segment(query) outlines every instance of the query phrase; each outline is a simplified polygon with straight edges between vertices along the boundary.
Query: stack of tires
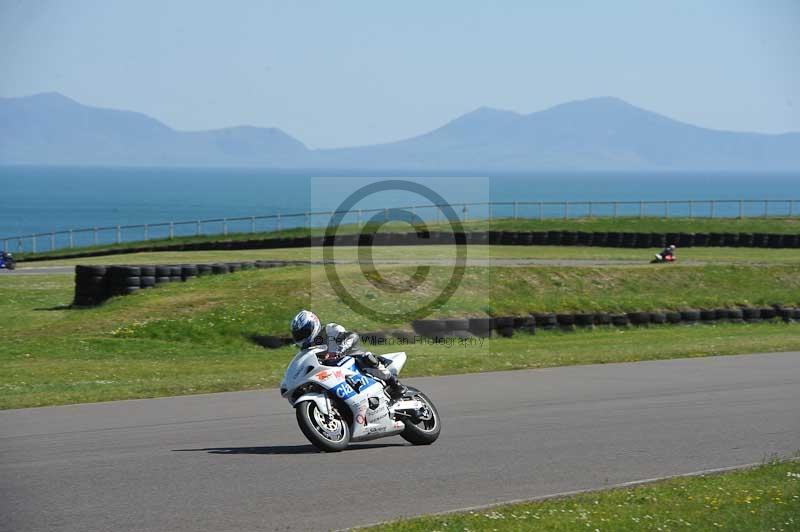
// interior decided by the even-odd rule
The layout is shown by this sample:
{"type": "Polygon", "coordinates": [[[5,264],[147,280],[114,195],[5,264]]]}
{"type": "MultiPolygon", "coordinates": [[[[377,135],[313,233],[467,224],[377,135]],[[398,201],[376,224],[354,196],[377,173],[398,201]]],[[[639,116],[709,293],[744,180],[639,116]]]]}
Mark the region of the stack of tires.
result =
{"type": "Polygon", "coordinates": [[[111,296],[124,295],[128,295],[136,292],[141,289],[141,268],[138,266],[109,266],[107,270],[109,286],[109,291],[111,296]]]}
{"type": "Polygon", "coordinates": [[[75,294],[73,304],[77,306],[93,306],[101,303],[110,297],[131,294],[145,288],[149,288],[171,282],[184,282],[203,275],[219,274],[259,268],[269,268],[287,264],[286,262],[266,261],[246,261],[229,263],[207,264],[112,266],[78,265],[75,270],[75,294]]]}
{"type": "Polygon", "coordinates": [[[93,306],[101,303],[110,297],[108,282],[106,276],[106,266],[80,265],[75,268],[75,292],[73,305],[80,306],[93,306]]]}

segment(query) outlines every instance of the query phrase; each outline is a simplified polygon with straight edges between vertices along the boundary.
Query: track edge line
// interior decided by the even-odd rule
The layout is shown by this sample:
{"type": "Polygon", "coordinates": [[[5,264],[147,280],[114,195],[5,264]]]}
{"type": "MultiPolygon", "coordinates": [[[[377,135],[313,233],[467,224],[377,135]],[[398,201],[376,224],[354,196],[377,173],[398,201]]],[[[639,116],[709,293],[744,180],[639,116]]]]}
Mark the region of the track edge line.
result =
{"type": "MultiPolygon", "coordinates": [[[[596,493],[611,490],[651,484],[672,479],[708,475],[720,474],[732,471],[748,469],[761,466],[769,463],[769,461],[762,461],[718,468],[713,468],[672,475],[668,475],[630,481],[594,488],[589,488],[560,492],[527,498],[514,499],[432,513],[415,515],[342,529],[338,529],[334,532],[363,529],[393,523],[401,519],[411,519],[423,517],[433,517],[475,511],[480,511],[507,505],[536,502],[591,493],[596,493]]],[[[798,462],[800,458],[791,457],[779,460],[783,462],[798,462]]]]}

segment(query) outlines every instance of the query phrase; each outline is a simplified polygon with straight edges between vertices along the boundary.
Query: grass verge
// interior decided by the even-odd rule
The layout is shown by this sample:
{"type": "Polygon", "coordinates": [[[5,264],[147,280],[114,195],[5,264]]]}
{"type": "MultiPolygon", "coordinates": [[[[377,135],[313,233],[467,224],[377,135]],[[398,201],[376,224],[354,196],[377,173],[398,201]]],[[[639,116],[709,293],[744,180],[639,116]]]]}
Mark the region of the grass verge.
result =
{"type": "Polygon", "coordinates": [[[491,530],[498,531],[535,530],[558,531],[594,531],[639,530],[643,531],[700,530],[750,531],[757,530],[790,531],[800,529],[800,461],[774,461],[757,467],[718,474],[676,478],[637,487],[615,489],[541,501],[497,506],[489,509],[418,518],[384,524],[370,529],[390,532],[491,530]]]}
{"type": "MultiPolygon", "coordinates": [[[[222,343],[166,340],[154,338],[118,338],[108,334],[88,334],[77,331],[69,336],[57,335],[7,343],[0,360],[0,409],[241,390],[277,386],[295,350],[290,347],[267,351],[241,338],[222,343]]],[[[800,350],[800,335],[795,324],[763,323],[750,325],[720,324],[677,328],[666,326],[627,330],[609,329],[568,333],[551,332],[446,345],[425,343],[379,346],[371,349],[377,353],[405,350],[410,356],[403,376],[425,376],[560,366],[796,350],[800,350]]]]}
{"type": "MultiPolygon", "coordinates": [[[[19,264],[21,269],[82,264],[169,264],[227,262],[242,260],[322,260],[321,249],[309,249],[241,250],[217,251],[159,251],[69,259],[56,259],[19,264]]],[[[659,249],[637,249],[570,246],[505,246],[472,245],[468,246],[468,258],[497,260],[512,259],[555,260],[601,260],[638,261],[644,266],[659,249]]],[[[696,262],[757,264],[776,263],[800,263],[800,249],[738,248],[711,247],[678,249],[679,264],[696,262]]],[[[440,246],[377,246],[371,250],[375,260],[396,260],[400,259],[433,260],[451,257],[453,252],[440,246]]],[[[354,261],[358,258],[358,247],[340,247],[335,250],[335,260],[354,261]]]]}
{"type": "MultiPolygon", "coordinates": [[[[95,309],[70,309],[72,278],[66,275],[0,276],[0,339],[0,408],[8,408],[247,389],[278,385],[293,349],[265,350],[252,341],[253,335],[286,334],[288,321],[298,308],[314,308],[326,322],[334,320],[356,331],[409,327],[407,322],[385,323],[354,312],[341,303],[319,267],[295,266],[199,278],[186,283],[176,283],[112,300],[95,309]]],[[[800,301],[800,264],[753,267],[734,265],[722,266],[651,268],[627,267],[556,268],[544,267],[467,267],[462,284],[438,314],[442,315],[523,314],[534,310],[565,311],[580,309],[616,311],[748,304],[791,303],[800,301]]],[[[800,350],[800,325],[768,323],[756,325],[723,324],[692,327],[659,327],[631,330],[606,329],[563,334],[554,332],[486,341],[483,345],[455,346],[419,344],[408,347],[411,357],[407,375],[428,375],[753,352],[800,350]]],[[[357,266],[346,265],[339,272],[349,291],[379,309],[414,305],[440,288],[451,270],[432,266],[429,280],[409,293],[389,298],[375,288],[357,266]]],[[[386,278],[406,279],[412,268],[394,266],[380,269],[386,278]]],[[[375,352],[396,349],[388,345],[375,352]]]]}

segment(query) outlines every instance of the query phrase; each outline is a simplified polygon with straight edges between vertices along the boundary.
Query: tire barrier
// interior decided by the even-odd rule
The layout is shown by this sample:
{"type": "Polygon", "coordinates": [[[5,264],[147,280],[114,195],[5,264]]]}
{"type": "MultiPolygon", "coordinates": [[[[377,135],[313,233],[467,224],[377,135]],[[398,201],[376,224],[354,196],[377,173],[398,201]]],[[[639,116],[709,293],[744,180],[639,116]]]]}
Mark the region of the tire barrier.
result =
{"type": "Polygon", "coordinates": [[[577,234],[577,245],[582,246],[592,246],[594,239],[594,234],[589,232],[578,231],[577,234]]]}
{"type": "MultiPolygon", "coordinates": [[[[370,345],[384,345],[390,336],[403,343],[412,343],[420,337],[436,340],[451,338],[465,339],[478,337],[485,338],[494,336],[511,337],[517,332],[535,334],[537,329],[571,331],[581,328],[590,329],[601,327],[647,327],[652,324],[665,326],[683,324],[689,325],[723,323],[750,323],[781,320],[787,323],[800,323],[800,307],[774,305],[770,307],[747,307],[704,309],[687,309],[679,311],[633,311],[625,313],[589,312],[563,313],[535,313],[519,316],[477,317],[465,318],[419,319],[412,322],[413,332],[402,330],[368,332],[360,334],[363,343],[370,345]]],[[[250,339],[263,347],[278,348],[292,344],[291,338],[270,336],[254,336],[250,339]]]]}
{"type": "Polygon", "coordinates": [[[556,314],[556,318],[558,325],[561,330],[566,331],[574,330],[575,326],[575,318],[574,314],[563,313],[556,314]]]}
{"type": "Polygon", "coordinates": [[[603,312],[599,312],[594,314],[594,325],[599,326],[604,326],[611,325],[611,314],[603,312]]]}
{"type": "Polygon", "coordinates": [[[108,280],[106,276],[107,270],[105,266],[76,266],[75,273],[75,286],[74,305],[85,306],[90,306],[98,304],[109,297],[109,291],[108,280]]]}
{"type": "Polygon", "coordinates": [[[762,248],[767,247],[768,235],[763,233],[753,233],[753,239],[752,246],[762,248]]]}
{"type": "Polygon", "coordinates": [[[627,313],[628,320],[632,325],[641,326],[648,326],[651,322],[651,312],[643,312],[637,311],[627,313]]]}
{"type": "Polygon", "coordinates": [[[577,244],[577,233],[573,231],[562,231],[561,241],[561,245],[566,246],[571,246],[577,244]]]}
{"type": "MultiPolygon", "coordinates": [[[[729,233],[643,233],[548,231],[518,232],[503,231],[465,233],[467,244],[578,246],[640,248],[660,248],[673,244],[680,248],[717,246],[732,247],[800,248],[800,234],[729,233]]],[[[164,246],[139,246],[121,249],[79,252],[59,255],[59,259],[80,258],[157,251],[176,251],[274,249],[319,247],[328,243],[322,236],[302,237],[176,244],[164,246]]],[[[343,235],[329,241],[334,246],[374,245],[379,246],[402,245],[453,245],[456,240],[451,233],[431,232],[426,235],[414,233],[377,233],[373,235],[343,235]]],[[[45,255],[40,257],[22,258],[18,262],[32,262],[52,259],[53,257],[45,255]]],[[[249,269],[251,262],[237,263],[239,269],[249,269]]]]}
{"type": "Polygon", "coordinates": [[[620,327],[626,327],[630,324],[628,315],[623,313],[624,314],[611,314],[611,322],[613,326],[620,327]]]}
{"type": "Polygon", "coordinates": [[[508,316],[456,319],[427,319],[415,320],[412,325],[415,334],[430,338],[445,337],[465,333],[478,337],[488,337],[494,334],[506,337],[512,336],[516,330],[534,334],[539,329],[550,330],[557,329],[570,331],[579,328],[594,328],[599,326],[636,327],[646,327],[650,325],[687,324],[726,322],[740,323],[744,320],[749,322],[768,321],[779,319],[788,322],[800,321],[800,307],[793,307],[782,305],[776,305],[771,307],[749,307],[702,309],[687,309],[679,311],[634,311],[625,313],[587,312],[565,313],[537,313],[521,316],[508,316]]]}
{"type": "Polygon", "coordinates": [[[550,330],[554,329],[558,327],[558,323],[556,314],[550,313],[534,313],[535,326],[542,329],[546,330],[550,330]]]}
{"type": "Polygon", "coordinates": [[[468,321],[468,329],[470,333],[477,337],[490,337],[494,327],[493,318],[470,318],[468,321]]]}
{"type": "MultiPolygon", "coordinates": [[[[110,266],[88,265],[79,265],[75,267],[75,291],[72,305],[76,307],[86,307],[99,305],[111,297],[133,294],[142,289],[150,288],[173,282],[185,282],[200,276],[230,273],[243,270],[261,269],[303,263],[300,261],[251,261],[229,263],[166,265],[118,265],[110,266]]],[[[463,324],[466,332],[468,320],[454,320],[463,324]]]]}
{"type": "Polygon", "coordinates": [[[666,313],[662,312],[650,312],[650,322],[654,324],[663,324],[667,322],[666,313]]]}

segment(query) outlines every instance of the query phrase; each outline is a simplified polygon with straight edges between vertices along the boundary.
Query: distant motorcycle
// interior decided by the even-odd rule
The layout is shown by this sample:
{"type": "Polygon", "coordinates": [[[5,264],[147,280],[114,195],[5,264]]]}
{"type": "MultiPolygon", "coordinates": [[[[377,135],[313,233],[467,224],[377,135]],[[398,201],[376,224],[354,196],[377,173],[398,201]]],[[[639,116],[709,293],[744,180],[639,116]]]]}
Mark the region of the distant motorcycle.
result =
{"type": "Polygon", "coordinates": [[[674,255],[669,255],[655,254],[654,258],[650,262],[651,264],[660,263],[672,263],[676,260],[674,255]]]}
{"type": "MultiPolygon", "coordinates": [[[[295,408],[298,425],[308,440],[321,451],[334,452],[344,450],[352,442],[399,435],[414,445],[430,445],[439,437],[441,425],[438,412],[428,396],[411,386],[400,400],[392,400],[385,391],[385,383],[360,371],[353,357],[345,356],[334,367],[321,364],[318,357],[326,351],[327,346],[314,346],[298,352],[288,367],[280,387],[280,393],[295,408]]],[[[396,376],[406,362],[406,353],[400,352],[379,356],[388,371],[396,376]]]]}
{"type": "Polygon", "coordinates": [[[0,269],[4,268],[10,270],[14,270],[16,266],[16,263],[11,253],[7,252],[0,252],[0,269]]]}

